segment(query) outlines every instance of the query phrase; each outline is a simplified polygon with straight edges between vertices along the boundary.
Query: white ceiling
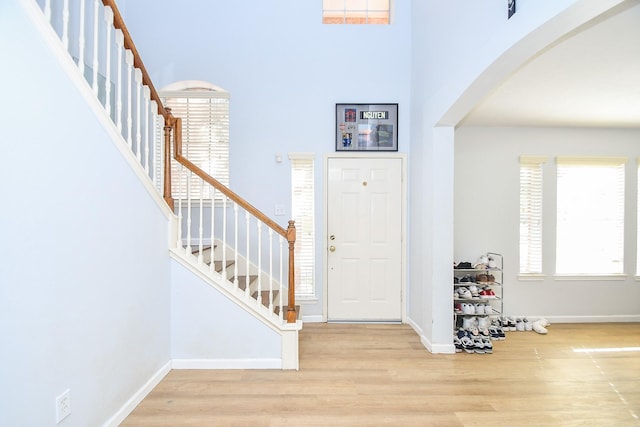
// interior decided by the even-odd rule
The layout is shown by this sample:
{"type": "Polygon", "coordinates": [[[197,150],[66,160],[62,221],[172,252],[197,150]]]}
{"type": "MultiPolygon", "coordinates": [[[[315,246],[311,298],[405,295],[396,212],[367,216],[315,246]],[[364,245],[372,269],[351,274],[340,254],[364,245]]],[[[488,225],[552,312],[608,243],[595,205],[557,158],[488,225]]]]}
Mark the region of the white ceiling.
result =
{"type": "Polygon", "coordinates": [[[553,45],[531,60],[498,87],[471,112],[459,125],[464,126],[584,126],[640,128],[640,1],[628,1],[619,8],[591,22],[553,45]]]}

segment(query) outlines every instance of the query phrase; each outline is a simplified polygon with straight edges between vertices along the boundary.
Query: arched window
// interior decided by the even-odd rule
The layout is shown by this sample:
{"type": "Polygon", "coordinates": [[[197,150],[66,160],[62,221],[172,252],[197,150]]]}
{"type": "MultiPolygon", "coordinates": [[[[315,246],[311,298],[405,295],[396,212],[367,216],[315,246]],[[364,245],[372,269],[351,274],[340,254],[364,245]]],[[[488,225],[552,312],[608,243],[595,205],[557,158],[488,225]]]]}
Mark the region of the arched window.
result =
{"type": "MultiPolygon", "coordinates": [[[[183,155],[214,178],[228,187],[229,181],[229,93],[218,87],[207,82],[190,80],[173,83],[158,91],[164,105],[171,108],[173,116],[182,118],[183,155]]],[[[200,187],[198,178],[194,175],[191,187],[191,198],[200,198],[200,187]]],[[[182,188],[186,188],[186,177],[181,184],[178,180],[173,180],[173,193],[178,194],[178,185],[182,184],[182,188]]],[[[177,170],[178,165],[174,164],[173,177],[180,176],[177,170]]],[[[205,193],[204,198],[211,197],[211,194],[205,193]]],[[[210,191],[207,185],[205,192],[210,191]]]]}

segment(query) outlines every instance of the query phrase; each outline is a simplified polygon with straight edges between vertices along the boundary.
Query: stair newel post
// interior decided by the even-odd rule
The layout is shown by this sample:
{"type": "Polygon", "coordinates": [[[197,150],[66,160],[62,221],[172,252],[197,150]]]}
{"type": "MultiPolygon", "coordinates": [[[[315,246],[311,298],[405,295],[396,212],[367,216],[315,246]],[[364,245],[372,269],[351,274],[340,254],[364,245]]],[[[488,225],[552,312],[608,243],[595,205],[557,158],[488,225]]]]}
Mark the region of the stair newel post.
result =
{"type": "Polygon", "coordinates": [[[171,114],[171,109],[167,107],[166,110],[168,114],[165,119],[164,130],[164,172],[163,195],[164,199],[173,212],[174,208],[174,200],[172,196],[171,173],[171,133],[173,125],[173,117],[171,114]]]}
{"type": "Polygon", "coordinates": [[[294,252],[296,237],[295,220],[288,220],[287,239],[289,246],[289,263],[288,286],[288,296],[287,319],[287,323],[295,323],[297,319],[295,304],[295,273],[294,252]]]}

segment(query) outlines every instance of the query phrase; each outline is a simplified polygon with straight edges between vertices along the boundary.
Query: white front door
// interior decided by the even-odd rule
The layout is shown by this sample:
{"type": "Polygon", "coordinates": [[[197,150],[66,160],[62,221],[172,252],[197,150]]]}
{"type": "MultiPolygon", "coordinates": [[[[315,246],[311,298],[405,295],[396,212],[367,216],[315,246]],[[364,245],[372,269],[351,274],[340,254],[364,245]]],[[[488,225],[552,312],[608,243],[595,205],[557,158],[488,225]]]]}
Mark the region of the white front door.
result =
{"type": "Polygon", "coordinates": [[[329,158],[328,163],[327,214],[327,316],[329,321],[401,321],[402,317],[402,158],[329,158]]]}

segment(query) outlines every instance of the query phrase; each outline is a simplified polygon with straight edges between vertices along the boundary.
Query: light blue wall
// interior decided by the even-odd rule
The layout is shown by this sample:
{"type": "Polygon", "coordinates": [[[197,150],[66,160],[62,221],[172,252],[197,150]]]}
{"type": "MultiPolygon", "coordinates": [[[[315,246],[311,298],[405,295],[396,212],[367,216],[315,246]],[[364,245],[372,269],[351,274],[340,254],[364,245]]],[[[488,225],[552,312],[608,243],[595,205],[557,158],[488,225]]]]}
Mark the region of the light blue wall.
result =
{"type": "Polygon", "coordinates": [[[170,359],[169,315],[170,311],[170,275],[167,241],[168,219],[138,179],[59,62],[18,1],[0,2],[0,45],[4,66],[0,68],[0,79],[3,83],[3,100],[1,104],[3,161],[0,170],[0,187],[4,202],[0,215],[0,383],[0,426],[55,426],[55,397],[70,388],[72,413],[62,425],[83,427],[102,425],[170,359]]]}
{"type": "Polygon", "coordinates": [[[451,288],[453,256],[454,151],[455,127],[472,109],[500,83],[529,59],[553,42],[584,23],[619,4],[622,0],[518,0],[518,12],[507,21],[505,1],[495,0],[479,3],[457,0],[444,2],[431,0],[412,2],[411,123],[410,148],[410,227],[411,231],[410,258],[415,261],[410,266],[410,316],[417,330],[421,331],[425,344],[435,350],[451,351],[451,320],[443,309],[451,310],[452,302],[451,288]]]}
{"type": "MultiPolygon", "coordinates": [[[[334,152],[335,103],[399,102],[399,151],[407,152],[409,147],[410,29],[410,0],[395,1],[393,24],[386,26],[322,25],[321,20],[321,1],[279,0],[258,1],[250,0],[221,0],[176,2],[167,0],[148,1],[122,0],[119,7],[155,84],[159,88],[178,80],[206,80],[230,92],[230,187],[269,216],[274,216],[274,204],[279,203],[287,207],[285,216],[275,217],[284,227],[290,216],[290,164],[287,157],[288,152],[315,152],[317,241],[316,258],[316,281],[320,302],[322,297],[322,252],[325,246],[321,240],[323,220],[323,159],[325,154],[334,152]],[[281,153],[284,161],[275,163],[275,153],[281,153]]],[[[322,304],[303,307],[304,315],[321,315],[322,304]]]]}

